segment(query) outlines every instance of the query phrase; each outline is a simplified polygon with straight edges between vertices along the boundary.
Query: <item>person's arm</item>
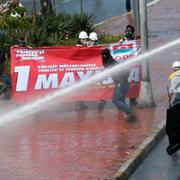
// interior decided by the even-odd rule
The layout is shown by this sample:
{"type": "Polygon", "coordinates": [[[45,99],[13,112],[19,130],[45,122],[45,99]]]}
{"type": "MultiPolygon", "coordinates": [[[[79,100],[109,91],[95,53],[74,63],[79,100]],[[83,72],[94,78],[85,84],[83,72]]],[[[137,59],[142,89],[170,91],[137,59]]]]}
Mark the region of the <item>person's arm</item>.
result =
{"type": "Polygon", "coordinates": [[[171,95],[177,92],[177,87],[180,81],[180,76],[174,76],[171,81],[170,86],[169,92],[170,94],[171,95]]]}

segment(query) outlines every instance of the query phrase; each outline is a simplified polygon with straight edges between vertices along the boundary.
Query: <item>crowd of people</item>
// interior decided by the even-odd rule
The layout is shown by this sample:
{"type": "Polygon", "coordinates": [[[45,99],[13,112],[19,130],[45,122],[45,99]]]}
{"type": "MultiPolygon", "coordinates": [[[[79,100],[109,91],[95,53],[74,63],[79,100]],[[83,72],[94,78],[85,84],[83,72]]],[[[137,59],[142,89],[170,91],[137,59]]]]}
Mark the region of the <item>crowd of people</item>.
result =
{"type": "MultiPolygon", "coordinates": [[[[180,150],[180,120],[179,122],[180,116],[179,110],[180,108],[180,61],[174,61],[172,65],[172,67],[173,71],[169,77],[170,83],[168,90],[169,100],[169,108],[167,109],[166,120],[166,131],[169,141],[169,145],[166,150],[169,155],[171,155],[175,153],[179,150],[180,150]]],[[[136,99],[132,99],[131,97],[129,105],[125,100],[128,91],[129,85],[128,79],[129,75],[129,69],[127,68],[122,71],[111,76],[114,82],[115,86],[113,95],[112,100],[113,104],[119,109],[124,112],[125,118],[127,120],[134,120],[136,119],[136,115],[134,114],[133,110],[130,105],[133,104],[133,105],[137,105],[136,99]]],[[[125,35],[122,39],[119,40],[119,43],[124,43],[122,42],[140,39],[140,37],[134,35],[134,28],[131,24],[132,21],[131,16],[127,16],[128,18],[129,25],[126,26],[125,35]]],[[[108,48],[106,48],[102,50],[102,61],[105,68],[110,68],[118,64],[113,58],[108,48]]],[[[126,0],[126,7],[128,14],[131,10],[131,0],[126,0]]]]}
{"type": "MultiPolygon", "coordinates": [[[[128,69],[127,71],[127,68],[125,72],[121,72],[117,74],[112,76],[115,86],[113,95],[112,100],[113,103],[116,107],[124,112],[125,119],[130,120],[135,120],[136,118],[135,114],[130,106],[130,104],[136,105],[137,103],[135,98],[130,98],[130,103],[129,105],[126,101],[126,96],[128,91],[129,85],[128,79],[129,77],[130,70],[128,69]]],[[[77,46],[92,46],[99,45],[98,40],[98,36],[96,32],[91,32],[88,37],[87,32],[83,31],[79,33],[77,46]]],[[[109,68],[113,66],[118,64],[118,62],[114,60],[108,48],[104,48],[101,53],[102,57],[102,61],[105,68],[109,68]]],[[[134,27],[131,25],[127,25],[125,30],[125,34],[123,38],[119,40],[120,44],[126,41],[130,41],[138,38],[134,35],[134,27]]],[[[83,101],[79,101],[77,102],[76,103],[76,109],[79,110],[87,109],[89,107],[83,101]]],[[[106,103],[106,101],[104,100],[99,100],[98,103],[100,109],[102,109],[106,103]]]]}
{"type": "MultiPolygon", "coordinates": [[[[130,108],[129,104],[127,104],[125,100],[129,85],[128,79],[129,75],[129,70],[128,72],[120,74],[115,76],[117,77],[112,77],[113,80],[115,85],[112,101],[118,109],[120,109],[124,112],[125,116],[125,118],[130,120],[135,119],[135,116],[132,109],[130,108]]],[[[79,34],[78,39],[77,46],[87,46],[85,47],[99,45],[98,40],[98,36],[96,32],[92,32],[88,35],[85,31],[81,31],[79,34]]],[[[102,52],[102,61],[104,65],[105,68],[110,67],[113,65],[117,64],[117,63],[112,57],[110,53],[109,49],[104,49],[102,52]],[[109,61],[113,61],[110,64],[109,61]],[[108,63],[105,62],[107,59],[108,63]],[[107,64],[109,65],[107,67],[106,63],[107,64]]],[[[6,75],[5,70],[2,68],[1,71],[1,75],[0,94],[5,93],[10,86],[11,85],[10,80],[6,75]]],[[[120,41],[119,39],[119,43],[123,43],[124,41],[133,40],[135,39],[134,32],[134,27],[130,25],[126,26],[125,35],[120,41]]],[[[86,102],[82,101],[77,101],[75,106],[76,110],[84,110],[88,108],[86,102]]],[[[103,109],[106,103],[105,99],[101,99],[97,101],[99,109],[103,109]]],[[[1,67],[4,67],[5,57],[5,52],[2,51],[1,62],[2,62],[1,67]]],[[[18,44],[21,46],[23,46],[27,44],[23,44],[25,40],[22,40],[23,43],[18,44]]]]}
{"type": "MultiPolygon", "coordinates": [[[[112,101],[118,109],[121,109],[125,114],[126,119],[135,119],[135,116],[131,107],[129,106],[134,105],[138,104],[137,103],[135,98],[130,98],[129,103],[128,105],[125,100],[127,93],[129,85],[128,78],[129,74],[129,70],[126,71],[128,72],[112,76],[115,85],[114,92],[112,99],[112,101]]],[[[22,4],[20,0],[10,0],[2,6],[0,8],[0,13],[9,12],[12,17],[22,17],[26,15],[26,11],[22,4]],[[17,9],[17,7],[21,9],[21,10],[17,9]]],[[[10,79],[6,74],[7,74],[5,68],[5,61],[6,57],[5,53],[6,52],[1,49],[0,50],[0,63],[1,67],[0,72],[0,77],[1,81],[0,86],[0,94],[4,93],[5,92],[10,88],[11,84],[10,79]]],[[[78,39],[77,46],[88,46],[86,47],[99,45],[98,40],[98,36],[96,32],[92,32],[88,35],[86,31],[81,31],[78,36],[78,39]]],[[[105,68],[108,68],[117,64],[117,63],[112,57],[108,48],[102,50],[102,61],[105,68]]],[[[119,40],[119,43],[124,43],[122,42],[127,41],[136,40],[140,38],[134,35],[134,27],[130,24],[126,26],[125,33],[123,38],[119,40]]],[[[88,108],[88,107],[84,101],[77,101],[75,106],[76,110],[83,110],[88,108]]],[[[26,42],[26,38],[27,37],[23,36],[18,39],[18,41],[20,46],[27,46],[26,42]]],[[[173,84],[175,80],[174,81],[175,78],[178,83],[179,81],[179,77],[178,73],[180,73],[179,70],[175,72],[174,71],[172,80],[173,78],[172,85],[173,84]]],[[[171,103],[174,104],[180,100],[180,93],[176,92],[172,97],[174,97],[174,102],[171,103]]],[[[102,99],[98,101],[98,109],[102,109],[106,103],[106,101],[102,99]]],[[[127,12],[131,12],[131,4],[130,0],[126,0],[126,6],[127,12]]],[[[178,62],[175,62],[174,67],[177,66],[178,62]]],[[[170,93],[172,94],[172,89],[171,87],[170,93]]],[[[6,95],[5,97],[10,97],[10,95],[6,95]]]]}
{"type": "MultiPolygon", "coordinates": [[[[127,104],[125,100],[127,93],[129,85],[128,79],[129,75],[129,70],[125,73],[119,74],[115,76],[112,76],[115,85],[114,92],[112,99],[112,101],[118,109],[121,109],[125,114],[125,118],[128,119],[135,119],[135,116],[132,109],[129,104],[127,104]]],[[[26,15],[26,11],[22,4],[20,0],[10,0],[10,1],[3,5],[0,10],[1,13],[9,12],[11,16],[15,18],[18,17],[22,17],[26,15]]],[[[88,35],[86,31],[81,31],[79,34],[78,39],[77,46],[94,46],[99,45],[98,40],[98,36],[96,32],[92,32],[88,35]]],[[[1,72],[0,77],[1,75],[0,94],[1,94],[7,91],[8,88],[10,88],[11,83],[9,78],[8,77],[5,72],[5,67],[4,63],[6,58],[4,53],[2,50],[1,63],[1,72]]],[[[108,68],[118,63],[112,58],[109,49],[104,49],[102,52],[102,60],[105,68],[108,68]]],[[[125,41],[133,40],[137,38],[134,35],[134,27],[131,25],[127,25],[126,29],[125,30],[125,34],[123,38],[119,40],[119,43],[123,43],[125,41]]],[[[75,106],[76,110],[83,110],[88,108],[87,103],[83,101],[77,101],[75,106]]],[[[25,33],[23,37],[22,35],[18,40],[18,45],[21,46],[26,46],[26,37],[25,33]]],[[[98,108],[103,110],[105,103],[106,105],[106,101],[102,99],[101,99],[97,102],[98,104],[98,108]]],[[[130,99],[130,103],[131,101],[133,99],[130,99]]],[[[135,102],[136,102],[134,98],[133,100],[135,102]]],[[[128,2],[127,7],[129,4],[128,2]]],[[[130,10],[130,8],[127,9],[130,10]]]]}
{"type": "MultiPolygon", "coordinates": [[[[118,77],[117,76],[115,81],[114,79],[115,85],[115,90],[113,98],[113,102],[117,107],[122,109],[126,114],[130,114],[133,112],[132,111],[128,106],[125,102],[124,99],[126,95],[128,88],[128,84],[127,82],[122,85],[120,89],[119,88],[119,82],[120,80],[117,82],[118,77]],[[123,97],[120,97],[119,90],[124,92],[122,94],[123,97]],[[124,105],[118,105],[121,103],[125,103],[124,105]]],[[[8,13],[14,18],[18,17],[18,18],[26,16],[26,11],[22,4],[20,0],[10,0],[1,7],[0,12],[1,13],[8,13]]],[[[96,32],[92,32],[88,35],[85,31],[81,31],[79,34],[78,39],[77,46],[94,46],[99,45],[98,40],[98,36],[96,32]]],[[[0,94],[1,94],[5,93],[10,87],[11,83],[9,78],[8,77],[5,72],[5,67],[4,63],[6,58],[5,57],[5,52],[2,51],[1,62],[1,72],[0,77],[1,75],[0,94]]],[[[120,43],[126,40],[131,40],[135,38],[134,35],[134,30],[133,26],[129,25],[126,28],[125,34],[124,38],[119,41],[120,43]]],[[[83,110],[88,108],[88,107],[84,101],[77,101],[75,106],[76,110],[83,110]]],[[[22,46],[26,46],[26,34],[25,34],[18,39],[18,45],[22,46]]],[[[102,99],[97,102],[98,103],[98,107],[99,109],[103,109],[104,105],[107,104],[105,100],[102,99]]]]}

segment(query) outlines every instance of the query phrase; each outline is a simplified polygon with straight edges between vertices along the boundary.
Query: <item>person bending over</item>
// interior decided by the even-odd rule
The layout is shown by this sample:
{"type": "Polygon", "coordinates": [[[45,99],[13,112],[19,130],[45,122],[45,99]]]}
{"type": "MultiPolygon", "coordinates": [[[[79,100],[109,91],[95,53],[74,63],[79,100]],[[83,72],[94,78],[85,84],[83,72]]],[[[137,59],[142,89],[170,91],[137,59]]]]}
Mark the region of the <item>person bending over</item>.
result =
{"type": "MultiPolygon", "coordinates": [[[[133,111],[130,106],[126,103],[125,99],[128,91],[129,85],[128,79],[129,75],[129,72],[127,68],[124,69],[126,70],[121,70],[121,71],[114,73],[116,74],[111,75],[112,80],[113,79],[115,87],[114,90],[112,100],[113,103],[117,108],[122,110],[125,114],[125,119],[128,120],[135,120],[136,118],[136,117],[133,112],[133,111]]],[[[114,66],[118,64],[118,62],[114,60],[110,53],[110,50],[106,48],[101,51],[102,59],[103,64],[105,68],[109,68],[114,66]]]]}

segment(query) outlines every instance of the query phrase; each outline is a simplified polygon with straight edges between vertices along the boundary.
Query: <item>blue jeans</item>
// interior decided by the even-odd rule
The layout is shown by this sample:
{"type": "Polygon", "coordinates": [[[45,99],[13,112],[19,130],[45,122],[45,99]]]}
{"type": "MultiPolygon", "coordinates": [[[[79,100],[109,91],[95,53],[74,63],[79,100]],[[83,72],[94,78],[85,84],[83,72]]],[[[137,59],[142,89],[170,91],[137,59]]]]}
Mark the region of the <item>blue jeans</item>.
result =
{"type": "Polygon", "coordinates": [[[127,82],[122,83],[121,86],[118,82],[114,82],[115,84],[114,92],[113,94],[112,101],[115,106],[119,109],[120,109],[126,113],[127,114],[128,114],[132,113],[132,109],[129,106],[125,101],[125,98],[128,91],[129,85],[129,83],[127,82]]]}

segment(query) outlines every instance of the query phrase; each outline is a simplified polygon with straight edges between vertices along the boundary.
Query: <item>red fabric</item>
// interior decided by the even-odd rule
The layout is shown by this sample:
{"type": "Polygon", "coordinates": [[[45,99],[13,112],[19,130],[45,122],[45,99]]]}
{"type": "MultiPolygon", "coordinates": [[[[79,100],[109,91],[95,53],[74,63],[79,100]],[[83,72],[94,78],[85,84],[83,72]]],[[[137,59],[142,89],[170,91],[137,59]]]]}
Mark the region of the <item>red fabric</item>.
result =
{"type": "MultiPolygon", "coordinates": [[[[97,71],[102,71],[103,67],[101,57],[101,51],[104,46],[90,47],[64,46],[53,46],[49,47],[44,47],[29,49],[31,48],[17,47],[11,47],[11,69],[12,91],[12,97],[14,101],[19,102],[26,102],[35,98],[42,96],[48,93],[51,93],[55,90],[62,90],[64,81],[66,85],[70,73],[71,77],[75,82],[80,81],[79,73],[83,74],[83,76],[88,73],[92,73],[92,75],[97,71]],[[49,77],[53,76],[52,81],[47,82],[49,77]],[[46,81],[43,85],[43,81],[39,81],[40,77],[46,81]],[[65,81],[65,77],[67,77],[67,81],[65,81]]],[[[102,83],[94,85],[85,89],[79,89],[75,95],[71,96],[71,94],[67,95],[67,100],[86,100],[86,101],[102,99],[111,99],[113,90],[113,83],[107,85],[103,85],[102,83]]],[[[128,93],[128,96],[133,97],[137,97],[139,93],[140,82],[135,84],[131,84],[131,87],[128,93]]]]}

